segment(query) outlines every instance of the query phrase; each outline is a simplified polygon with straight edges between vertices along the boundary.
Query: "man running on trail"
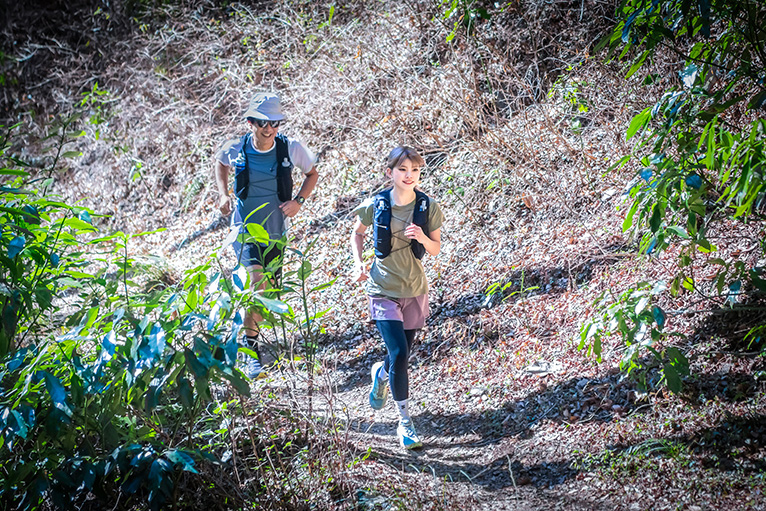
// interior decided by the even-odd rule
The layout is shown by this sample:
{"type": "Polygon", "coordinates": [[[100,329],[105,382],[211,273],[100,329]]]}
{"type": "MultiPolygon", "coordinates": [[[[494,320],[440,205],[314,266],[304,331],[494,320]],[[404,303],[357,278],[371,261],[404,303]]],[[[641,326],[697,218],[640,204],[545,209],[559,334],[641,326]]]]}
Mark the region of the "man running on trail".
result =
{"type": "MultiPolygon", "coordinates": [[[[315,167],[316,157],[304,144],[277,132],[285,119],[282,111],[280,97],[272,92],[261,92],[254,95],[244,115],[248,130],[241,138],[225,142],[217,153],[215,159],[214,177],[219,195],[219,208],[222,214],[227,215],[232,212],[228,175],[234,170],[235,178],[233,198],[235,205],[232,217],[232,226],[241,229],[243,223],[258,223],[264,227],[269,236],[270,243],[235,243],[238,261],[247,269],[252,289],[264,289],[267,282],[264,276],[280,277],[289,218],[295,216],[316,185],[319,176],[315,167]],[[292,167],[298,167],[305,176],[297,194],[293,196],[292,167]]],[[[245,314],[243,344],[259,354],[258,323],[262,318],[254,309],[245,314]]],[[[249,358],[244,371],[251,378],[259,377],[263,370],[259,358],[249,358]]]]}

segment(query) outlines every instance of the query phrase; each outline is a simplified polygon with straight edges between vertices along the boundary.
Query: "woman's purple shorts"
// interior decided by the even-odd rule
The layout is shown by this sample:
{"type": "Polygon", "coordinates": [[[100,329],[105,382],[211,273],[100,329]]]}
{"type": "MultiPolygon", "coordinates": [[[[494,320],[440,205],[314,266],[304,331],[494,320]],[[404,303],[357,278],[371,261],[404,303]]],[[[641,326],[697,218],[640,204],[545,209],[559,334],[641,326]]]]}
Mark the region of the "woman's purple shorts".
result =
{"type": "Polygon", "coordinates": [[[423,328],[425,321],[429,314],[428,294],[424,294],[416,297],[406,298],[392,298],[380,296],[368,296],[370,309],[370,316],[373,321],[386,320],[402,321],[405,330],[411,330],[423,328]]]}

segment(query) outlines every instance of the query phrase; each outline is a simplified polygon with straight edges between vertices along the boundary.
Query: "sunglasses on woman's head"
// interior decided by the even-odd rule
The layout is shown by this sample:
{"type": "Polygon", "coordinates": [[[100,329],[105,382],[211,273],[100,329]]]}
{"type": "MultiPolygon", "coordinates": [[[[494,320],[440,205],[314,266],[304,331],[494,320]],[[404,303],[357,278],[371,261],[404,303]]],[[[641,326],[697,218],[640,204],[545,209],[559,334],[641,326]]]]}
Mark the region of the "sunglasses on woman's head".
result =
{"type": "Polygon", "coordinates": [[[274,128],[278,128],[282,121],[280,120],[265,120],[252,118],[248,118],[248,121],[252,124],[254,124],[261,128],[263,128],[269,125],[274,128]]]}

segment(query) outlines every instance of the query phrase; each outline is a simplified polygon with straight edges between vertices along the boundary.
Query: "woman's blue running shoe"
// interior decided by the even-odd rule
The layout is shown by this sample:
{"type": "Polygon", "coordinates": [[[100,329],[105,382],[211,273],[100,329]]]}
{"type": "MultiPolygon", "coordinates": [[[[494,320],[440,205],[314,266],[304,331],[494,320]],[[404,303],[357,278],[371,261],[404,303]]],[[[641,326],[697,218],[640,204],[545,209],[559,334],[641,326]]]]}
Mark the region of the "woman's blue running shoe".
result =
{"type": "Polygon", "coordinates": [[[423,445],[415,430],[411,420],[409,419],[401,419],[397,430],[397,434],[401,446],[406,449],[414,449],[422,447],[423,445]]]}
{"type": "Polygon", "coordinates": [[[369,397],[369,402],[371,407],[376,410],[382,409],[385,405],[388,393],[388,381],[378,378],[378,374],[383,367],[384,363],[383,361],[373,364],[371,369],[372,387],[369,397]]]}

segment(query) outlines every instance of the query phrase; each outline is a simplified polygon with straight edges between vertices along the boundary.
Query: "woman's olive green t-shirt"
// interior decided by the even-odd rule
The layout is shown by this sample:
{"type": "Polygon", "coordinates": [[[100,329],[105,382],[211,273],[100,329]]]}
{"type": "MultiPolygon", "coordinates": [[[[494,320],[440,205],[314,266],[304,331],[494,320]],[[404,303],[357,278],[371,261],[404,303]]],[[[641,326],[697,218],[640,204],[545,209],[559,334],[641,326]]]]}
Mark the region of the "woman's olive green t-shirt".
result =
{"type": "MultiPolygon", "coordinates": [[[[415,201],[403,206],[396,205],[391,197],[392,210],[391,229],[392,236],[391,240],[392,246],[390,254],[382,259],[375,257],[370,272],[370,278],[367,282],[367,294],[374,296],[382,296],[394,298],[405,298],[419,296],[428,292],[428,284],[422,264],[414,255],[410,247],[411,240],[406,237],[404,233],[405,228],[412,223],[415,201]]],[[[431,198],[428,209],[428,229],[429,233],[441,228],[445,218],[438,204],[431,198]]],[[[366,200],[354,210],[363,225],[368,226],[372,225],[374,216],[374,197],[366,200]]]]}

